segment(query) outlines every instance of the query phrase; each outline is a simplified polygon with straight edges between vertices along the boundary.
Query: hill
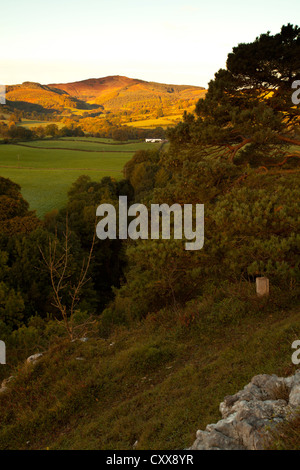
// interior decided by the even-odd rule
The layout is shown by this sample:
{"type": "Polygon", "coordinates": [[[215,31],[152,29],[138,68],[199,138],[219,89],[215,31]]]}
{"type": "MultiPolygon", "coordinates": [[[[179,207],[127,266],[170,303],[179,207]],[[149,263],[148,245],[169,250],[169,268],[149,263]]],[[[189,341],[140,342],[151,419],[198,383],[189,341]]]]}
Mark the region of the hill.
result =
{"type": "Polygon", "coordinates": [[[137,121],[143,121],[151,119],[159,120],[150,125],[154,127],[161,125],[165,126],[181,118],[183,111],[192,111],[199,98],[204,96],[206,90],[202,87],[183,85],[174,85],[151,82],[120,76],[109,76],[104,78],[90,79],[76,82],[45,85],[33,82],[27,82],[17,85],[7,86],[7,101],[8,109],[16,109],[41,113],[55,112],[60,115],[72,117],[93,117],[101,115],[117,119],[119,123],[126,124],[137,121]],[[171,115],[172,119],[168,119],[171,115]]]}
{"type": "Polygon", "coordinates": [[[42,112],[46,110],[51,110],[62,111],[66,109],[87,109],[89,108],[84,101],[78,99],[71,96],[65,91],[37,83],[33,82],[24,82],[23,84],[17,85],[7,86],[6,93],[7,104],[13,107],[20,109],[28,110],[31,109],[42,112]]]}
{"type": "Polygon", "coordinates": [[[137,102],[163,104],[165,102],[174,104],[181,100],[195,100],[202,96],[205,90],[203,87],[183,85],[172,85],[146,81],[117,75],[96,79],[90,79],[71,83],[61,84],[53,84],[48,86],[67,92],[70,95],[92,104],[102,104],[107,109],[125,108],[134,106],[137,102]]]}

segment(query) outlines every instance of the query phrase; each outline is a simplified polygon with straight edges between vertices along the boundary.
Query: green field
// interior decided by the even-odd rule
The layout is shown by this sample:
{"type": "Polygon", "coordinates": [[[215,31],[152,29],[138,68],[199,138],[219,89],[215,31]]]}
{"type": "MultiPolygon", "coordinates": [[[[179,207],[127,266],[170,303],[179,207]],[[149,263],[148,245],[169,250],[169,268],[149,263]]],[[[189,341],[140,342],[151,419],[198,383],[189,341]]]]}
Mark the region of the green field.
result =
{"type": "Polygon", "coordinates": [[[110,176],[119,180],[122,176],[122,169],[124,165],[133,155],[137,150],[159,148],[160,144],[154,144],[142,142],[119,143],[103,139],[87,138],[78,138],[32,141],[19,144],[0,145],[0,175],[20,184],[24,198],[29,202],[30,208],[36,210],[38,216],[42,216],[49,211],[55,208],[59,209],[64,206],[67,200],[67,192],[71,185],[80,175],[85,174],[98,181],[105,176],[110,176]]]}
{"type": "MultiPolygon", "coordinates": [[[[64,123],[57,121],[48,121],[38,120],[26,119],[22,118],[21,122],[17,122],[16,125],[24,127],[30,129],[33,127],[40,127],[38,126],[46,127],[47,125],[54,124],[60,129],[64,126],[64,123]]],[[[2,113],[2,115],[7,119],[2,120],[4,123],[9,124],[9,120],[10,114],[8,114],[2,113]]]]}

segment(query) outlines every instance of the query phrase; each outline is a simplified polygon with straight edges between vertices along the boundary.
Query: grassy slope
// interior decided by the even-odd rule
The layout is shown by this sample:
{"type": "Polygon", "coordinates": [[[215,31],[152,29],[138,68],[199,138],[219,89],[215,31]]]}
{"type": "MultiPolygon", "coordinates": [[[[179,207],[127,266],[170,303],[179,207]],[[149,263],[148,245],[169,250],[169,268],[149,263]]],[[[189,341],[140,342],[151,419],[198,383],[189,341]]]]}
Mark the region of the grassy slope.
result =
{"type": "MultiPolygon", "coordinates": [[[[172,115],[155,119],[147,119],[134,121],[130,122],[126,122],[126,125],[134,127],[142,128],[147,129],[154,129],[157,127],[167,128],[168,126],[172,126],[181,120],[182,120],[182,114],[177,114],[173,116],[172,115]]],[[[189,110],[192,112],[193,110],[194,109],[189,110]]]]}
{"type": "Polygon", "coordinates": [[[63,123],[55,121],[41,121],[37,120],[21,119],[23,120],[19,123],[16,124],[29,129],[33,127],[38,127],[40,126],[45,127],[49,125],[54,124],[59,128],[61,128],[65,125],[63,123]]]}
{"type": "Polygon", "coordinates": [[[140,142],[129,143],[131,142],[120,143],[116,142],[112,143],[102,143],[100,139],[98,141],[91,138],[82,138],[74,140],[70,139],[57,139],[34,141],[26,143],[24,142],[22,145],[30,147],[45,148],[50,148],[75,149],[88,151],[109,152],[135,152],[138,150],[153,148],[157,148],[157,144],[155,145],[150,143],[140,142]]]}
{"type": "Polygon", "coordinates": [[[253,284],[252,294],[248,298],[249,306],[257,305],[247,315],[223,325],[201,317],[201,307],[195,321],[190,327],[184,326],[180,312],[171,312],[149,317],[143,322],[130,329],[120,329],[107,339],[100,338],[98,331],[91,332],[89,342],[62,343],[52,348],[35,367],[24,367],[19,373],[18,378],[11,386],[11,393],[0,396],[0,449],[132,449],[134,442],[138,439],[138,449],[184,449],[193,442],[196,430],[220,418],[218,404],[226,395],[235,393],[250,381],[253,375],[261,373],[291,374],[295,368],[291,362],[291,344],[300,328],[299,309],[287,311],[271,300],[267,301],[256,300],[253,284]],[[86,360],[76,360],[77,356],[86,360]]]}

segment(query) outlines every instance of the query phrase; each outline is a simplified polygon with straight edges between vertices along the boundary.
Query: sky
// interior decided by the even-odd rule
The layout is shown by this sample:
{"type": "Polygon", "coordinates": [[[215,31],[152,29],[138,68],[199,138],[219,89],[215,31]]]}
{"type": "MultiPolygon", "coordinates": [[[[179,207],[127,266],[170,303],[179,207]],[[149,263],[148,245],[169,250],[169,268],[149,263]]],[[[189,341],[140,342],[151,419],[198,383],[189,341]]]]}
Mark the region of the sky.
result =
{"type": "Polygon", "coordinates": [[[69,82],[112,75],[119,75],[164,83],[196,85],[205,87],[219,69],[225,67],[227,55],[234,46],[242,42],[251,42],[262,33],[269,31],[273,34],[279,32],[282,25],[287,23],[300,24],[300,0],[186,0],[53,0],[49,2],[38,0],[0,0],[1,15],[0,36],[0,84],[14,84],[30,81],[46,84],[69,82]]]}

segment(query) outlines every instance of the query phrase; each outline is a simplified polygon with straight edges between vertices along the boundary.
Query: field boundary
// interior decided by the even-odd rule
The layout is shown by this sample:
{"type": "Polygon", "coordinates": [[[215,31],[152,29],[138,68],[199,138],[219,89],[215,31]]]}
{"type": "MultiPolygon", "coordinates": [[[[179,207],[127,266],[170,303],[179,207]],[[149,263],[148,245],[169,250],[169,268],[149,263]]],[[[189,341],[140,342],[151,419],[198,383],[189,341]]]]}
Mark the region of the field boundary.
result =
{"type": "Polygon", "coordinates": [[[49,171],[47,170],[62,171],[60,170],[74,171],[98,171],[102,172],[105,171],[122,173],[122,170],[111,169],[109,168],[105,169],[93,168],[65,168],[55,167],[43,168],[45,167],[40,168],[36,167],[16,166],[12,166],[0,165],[0,168],[26,170],[49,171]]]}
{"type": "Polygon", "coordinates": [[[113,142],[95,141],[91,140],[75,139],[65,138],[67,139],[49,139],[49,141],[54,140],[60,140],[64,142],[72,141],[73,142],[86,142],[98,144],[107,145],[113,145],[111,146],[118,145],[131,145],[135,144],[144,143],[144,141],[143,140],[135,141],[131,141],[121,142],[123,141],[117,142],[113,142]]]}
{"type": "Polygon", "coordinates": [[[36,149],[47,150],[62,150],[77,151],[81,152],[100,153],[134,153],[134,151],[126,150],[101,150],[83,149],[73,148],[65,147],[67,148],[57,147],[42,147],[24,144],[16,143],[13,145],[30,148],[36,149]]]}

